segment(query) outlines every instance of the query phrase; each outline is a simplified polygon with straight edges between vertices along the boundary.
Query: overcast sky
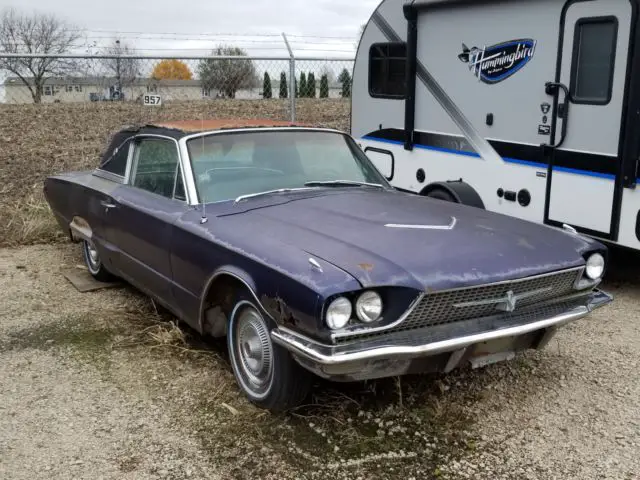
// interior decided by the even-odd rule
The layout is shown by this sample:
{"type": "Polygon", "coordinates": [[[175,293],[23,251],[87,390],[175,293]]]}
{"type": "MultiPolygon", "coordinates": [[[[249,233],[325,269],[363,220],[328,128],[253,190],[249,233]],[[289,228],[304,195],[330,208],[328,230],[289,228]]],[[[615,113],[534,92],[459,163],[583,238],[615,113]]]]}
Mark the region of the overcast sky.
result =
{"type": "Polygon", "coordinates": [[[226,43],[233,43],[236,37],[252,55],[274,56],[284,54],[280,38],[262,36],[248,37],[235,35],[278,34],[285,32],[290,35],[298,55],[325,55],[329,52],[335,52],[334,56],[347,57],[353,55],[360,25],[366,22],[380,0],[357,0],[353,1],[337,0],[210,0],[206,1],[128,0],[89,1],[85,0],[58,0],[52,3],[41,0],[0,0],[0,7],[14,7],[26,13],[34,11],[52,13],[71,23],[87,30],[91,41],[103,45],[113,40],[116,32],[142,32],[147,35],[128,33],[119,36],[125,41],[150,54],[154,52],[161,53],[160,49],[180,49],[195,55],[203,53],[222,40],[226,43]],[[338,38],[302,38],[297,36],[342,37],[338,38]],[[226,37],[213,37],[209,34],[226,34],[226,37]],[[180,35],[151,35],[160,33],[180,35]]]}

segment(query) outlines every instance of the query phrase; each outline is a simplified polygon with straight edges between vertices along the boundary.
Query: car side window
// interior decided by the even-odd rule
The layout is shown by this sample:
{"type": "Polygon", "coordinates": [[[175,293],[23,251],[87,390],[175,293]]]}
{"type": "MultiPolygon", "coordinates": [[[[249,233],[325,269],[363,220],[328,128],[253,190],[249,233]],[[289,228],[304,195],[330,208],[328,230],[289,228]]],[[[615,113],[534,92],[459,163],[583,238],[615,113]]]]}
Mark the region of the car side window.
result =
{"type": "Polygon", "coordinates": [[[134,165],[130,184],[136,187],[168,198],[174,198],[174,190],[178,193],[176,198],[180,198],[180,192],[184,198],[184,186],[175,185],[178,177],[181,184],[182,178],[179,169],[179,158],[177,148],[173,141],[160,138],[141,138],[136,141],[134,155],[134,165]]]}
{"type": "Polygon", "coordinates": [[[121,177],[125,177],[129,151],[131,141],[126,141],[121,145],[114,149],[110,157],[105,160],[99,167],[99,169],[121,177]]]}

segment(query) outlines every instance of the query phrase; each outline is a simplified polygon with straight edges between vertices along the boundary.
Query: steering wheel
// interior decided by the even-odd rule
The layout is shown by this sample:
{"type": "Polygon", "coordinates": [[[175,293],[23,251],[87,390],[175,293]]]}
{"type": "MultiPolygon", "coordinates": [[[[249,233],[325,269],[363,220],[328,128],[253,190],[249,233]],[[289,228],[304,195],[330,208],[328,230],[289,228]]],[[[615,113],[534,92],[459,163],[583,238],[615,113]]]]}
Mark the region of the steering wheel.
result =
{"type": "Polygon", "coordinates": [[[245,170],[256,170],[268,172],[279,175],[284,175],[284,172],[280,170],[268,168],[251,166],[241,167],[234,167],[210,168],[206,170],[202,173],[198,175],[198,180],[203,183],[210,183],[212,180],[211,172],[222,171],[245,170]]]}
{"type": "Polygon", "coordinates": [[[318,172],[317,177],[318,175],[318,181],[329,181],[343,178],[344,176],[343,172],[333,168],[324,168],[318,172]]]}

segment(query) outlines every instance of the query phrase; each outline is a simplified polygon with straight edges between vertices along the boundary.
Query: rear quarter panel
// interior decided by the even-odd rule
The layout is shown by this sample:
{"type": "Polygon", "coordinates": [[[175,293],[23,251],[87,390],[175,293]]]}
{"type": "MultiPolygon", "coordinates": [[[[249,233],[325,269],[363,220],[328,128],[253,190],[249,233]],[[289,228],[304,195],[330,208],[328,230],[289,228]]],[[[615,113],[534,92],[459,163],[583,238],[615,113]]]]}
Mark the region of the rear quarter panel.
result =
{"type": "Polygon", "coordinates": [[[49,177],[45,180],[44,189],[45,197],[55,217],[63,230],[68,233],[70,230],[69,226],[75,217],[80,217],[90,224],[96,244],[101,244],[103,238],[101,226],[101,210],[100,201],[111,194],[120,184],[94,175],[91,170],[87,172],[73,172],[49,177]]]}
{"type": "Polygon", "coordinates": [[[74,172],[48,177],[44,183],[44,191],[45,197],[53,213],[61,227],[67,233],[69,233],[69,226],[75,215],[82,215],[86,216],[86,209],[82,208],[88,204],[82,201],[88,192],[85,186],[89,172],[74,172]]]}

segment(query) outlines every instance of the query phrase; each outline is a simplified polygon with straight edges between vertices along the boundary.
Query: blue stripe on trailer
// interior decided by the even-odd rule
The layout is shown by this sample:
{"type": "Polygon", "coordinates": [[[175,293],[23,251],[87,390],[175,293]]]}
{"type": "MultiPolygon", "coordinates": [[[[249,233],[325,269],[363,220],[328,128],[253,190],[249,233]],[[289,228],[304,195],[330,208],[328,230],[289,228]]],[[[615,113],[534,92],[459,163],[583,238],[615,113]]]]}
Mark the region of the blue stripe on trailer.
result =
{"type": "MultiPolygon", "coordinates": [[[[606,179],[615,180],[615,175],[584,170],[575,169],[564,167],[554,167],[554,171],[606,179]]],[[[477,153],[439,147],[434,147],[415,143],[414,147],[416,148],[469,157],[481,158],[477,153]]],[[[506,157],[502,157],[505,162],[515,164],[537,168],[542,168],[547,169],[547,164],[506,157]]],[[[364,135],[363,140],[371,141],[396,145],[404,145],[404,142],[392,140],[376,138],[364,135]]]]}

